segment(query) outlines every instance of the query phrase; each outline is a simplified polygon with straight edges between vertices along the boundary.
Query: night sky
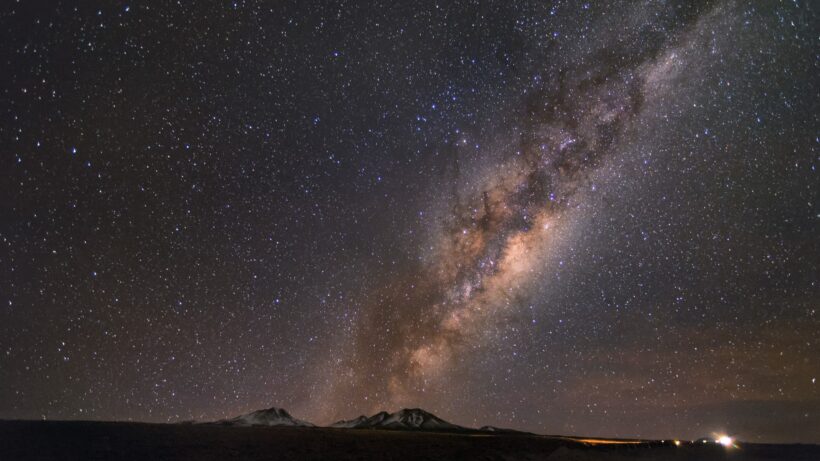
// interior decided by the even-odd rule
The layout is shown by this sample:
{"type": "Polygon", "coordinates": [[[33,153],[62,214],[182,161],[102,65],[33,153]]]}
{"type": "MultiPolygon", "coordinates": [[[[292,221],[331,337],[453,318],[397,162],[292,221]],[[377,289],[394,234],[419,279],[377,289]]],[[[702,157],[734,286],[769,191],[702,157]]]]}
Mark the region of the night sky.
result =
{"type": "Polygon", "coordinates": [[[743,440],[820,442],[820,182],[818,6],[806,1],[487,2],[483,1],[82,2],[7,0],[0,10],[0,419],[213,420],[276,405],[317,424],[404,407],[420,407],[456,424],[500,426],[551,434],[692,439],[726,432],[743,440]]]}

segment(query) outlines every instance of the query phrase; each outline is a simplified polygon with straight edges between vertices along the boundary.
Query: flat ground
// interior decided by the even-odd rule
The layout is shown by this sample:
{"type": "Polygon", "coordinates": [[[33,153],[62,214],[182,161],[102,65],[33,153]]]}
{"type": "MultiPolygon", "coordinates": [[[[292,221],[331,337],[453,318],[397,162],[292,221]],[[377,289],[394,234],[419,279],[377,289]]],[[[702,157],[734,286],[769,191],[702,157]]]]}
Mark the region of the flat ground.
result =
{"type": "Polygon", "coordinates": [[[441,460],[676,460],[773,460],[820,461],[820,445],[777,445],[743,444],[738,448],[727,449],[713,444],[687,444],[677,447],[670,443],[646,442],[623,444],[592,444],[559,437],[524,435],[485,435],[315,428],[269,427],[234,427],[211,425],[185,425],[97,422],[0,421],[0,460],[231,460],[441,460]]]}

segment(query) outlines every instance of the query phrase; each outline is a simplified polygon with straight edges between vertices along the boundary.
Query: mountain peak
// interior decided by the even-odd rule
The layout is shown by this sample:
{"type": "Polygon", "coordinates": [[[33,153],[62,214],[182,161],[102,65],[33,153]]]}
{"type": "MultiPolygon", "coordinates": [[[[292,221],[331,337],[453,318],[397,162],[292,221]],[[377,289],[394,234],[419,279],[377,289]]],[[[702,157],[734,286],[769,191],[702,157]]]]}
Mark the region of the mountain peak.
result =
{"type": "Polygon", "coordinates": [[[262,414],[281,417],[289,417],[287,418],[293,417],[285,409],[277,407],[269,407],[271,408],[257,410],[252,413],[258,414],[262,414]]]}
{"type": "Polygon", "coordinates": [[[422,409],[418,408],[405,408],[396,412],[395,414],[403,414],[408,415],[413,414],[430,416],[435,417],[433,414],[422,409]]]}
{"type": "Polygon", "coordinates": [[[311,427],[315,426],[311,423],[294,418],[293,416],[284,409],[276,407],[266,408],[268,409],[257,410],[247,414],[241,415],[231,419],[220,421],[224,424],[240,426],[298,426],[311,427]]]}
{"type": "Polygon", "coordinates": [[[394,413],[380,412],[369,417],[361,416],[352,420],[345,420],[335,423],[330,427],[345,428],[370,429],[424,430],[451,431],[458,431],[469,430],[466,428],[452,424],[439,418],[433,414],[418,408],[405,408],[394,413]]]}

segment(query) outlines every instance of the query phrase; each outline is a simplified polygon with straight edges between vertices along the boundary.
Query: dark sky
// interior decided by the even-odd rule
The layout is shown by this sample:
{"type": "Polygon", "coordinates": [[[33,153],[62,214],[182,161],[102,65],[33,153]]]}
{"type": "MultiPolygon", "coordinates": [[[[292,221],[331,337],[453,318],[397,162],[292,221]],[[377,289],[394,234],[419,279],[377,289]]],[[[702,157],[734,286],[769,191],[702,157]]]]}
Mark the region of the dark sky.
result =
{"type": "Polygon", "coordinates": [[[820,442],[820,258],[818,14],[810,1],[494,2],[474,1],[272,2],[20,1],[0,7],[0,418],[137,420],[146,421],[212,420],[274,405],[319,424],[381,410],[421,407],[457,424],[502,426],[552,434],[693,438],[726,432],[744,440],[820,442]]]}

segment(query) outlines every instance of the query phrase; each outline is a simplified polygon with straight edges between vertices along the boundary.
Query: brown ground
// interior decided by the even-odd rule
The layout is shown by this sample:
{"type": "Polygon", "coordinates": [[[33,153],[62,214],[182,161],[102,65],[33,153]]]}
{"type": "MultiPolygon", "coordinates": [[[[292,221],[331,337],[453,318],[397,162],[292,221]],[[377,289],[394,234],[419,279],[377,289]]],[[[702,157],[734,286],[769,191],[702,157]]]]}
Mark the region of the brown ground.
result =
{"type": "Polygon", "coordinates": [[[795,460],[820,461],[820,446],[804,445],[772,445],[742,444],[740,448],[728,450],[713,444],[696,444],[677,447],[669,443],[649,442],[626,445],[592,445],[556,437],[521,435],[482,435],[318,428],[265,427],[234,427],[210,425],[178,425],[96,422],[0,421],[0,460],[195,460],[199,461],[239,459],[244,460],[449,460],[616,460],[795,460]]]}

